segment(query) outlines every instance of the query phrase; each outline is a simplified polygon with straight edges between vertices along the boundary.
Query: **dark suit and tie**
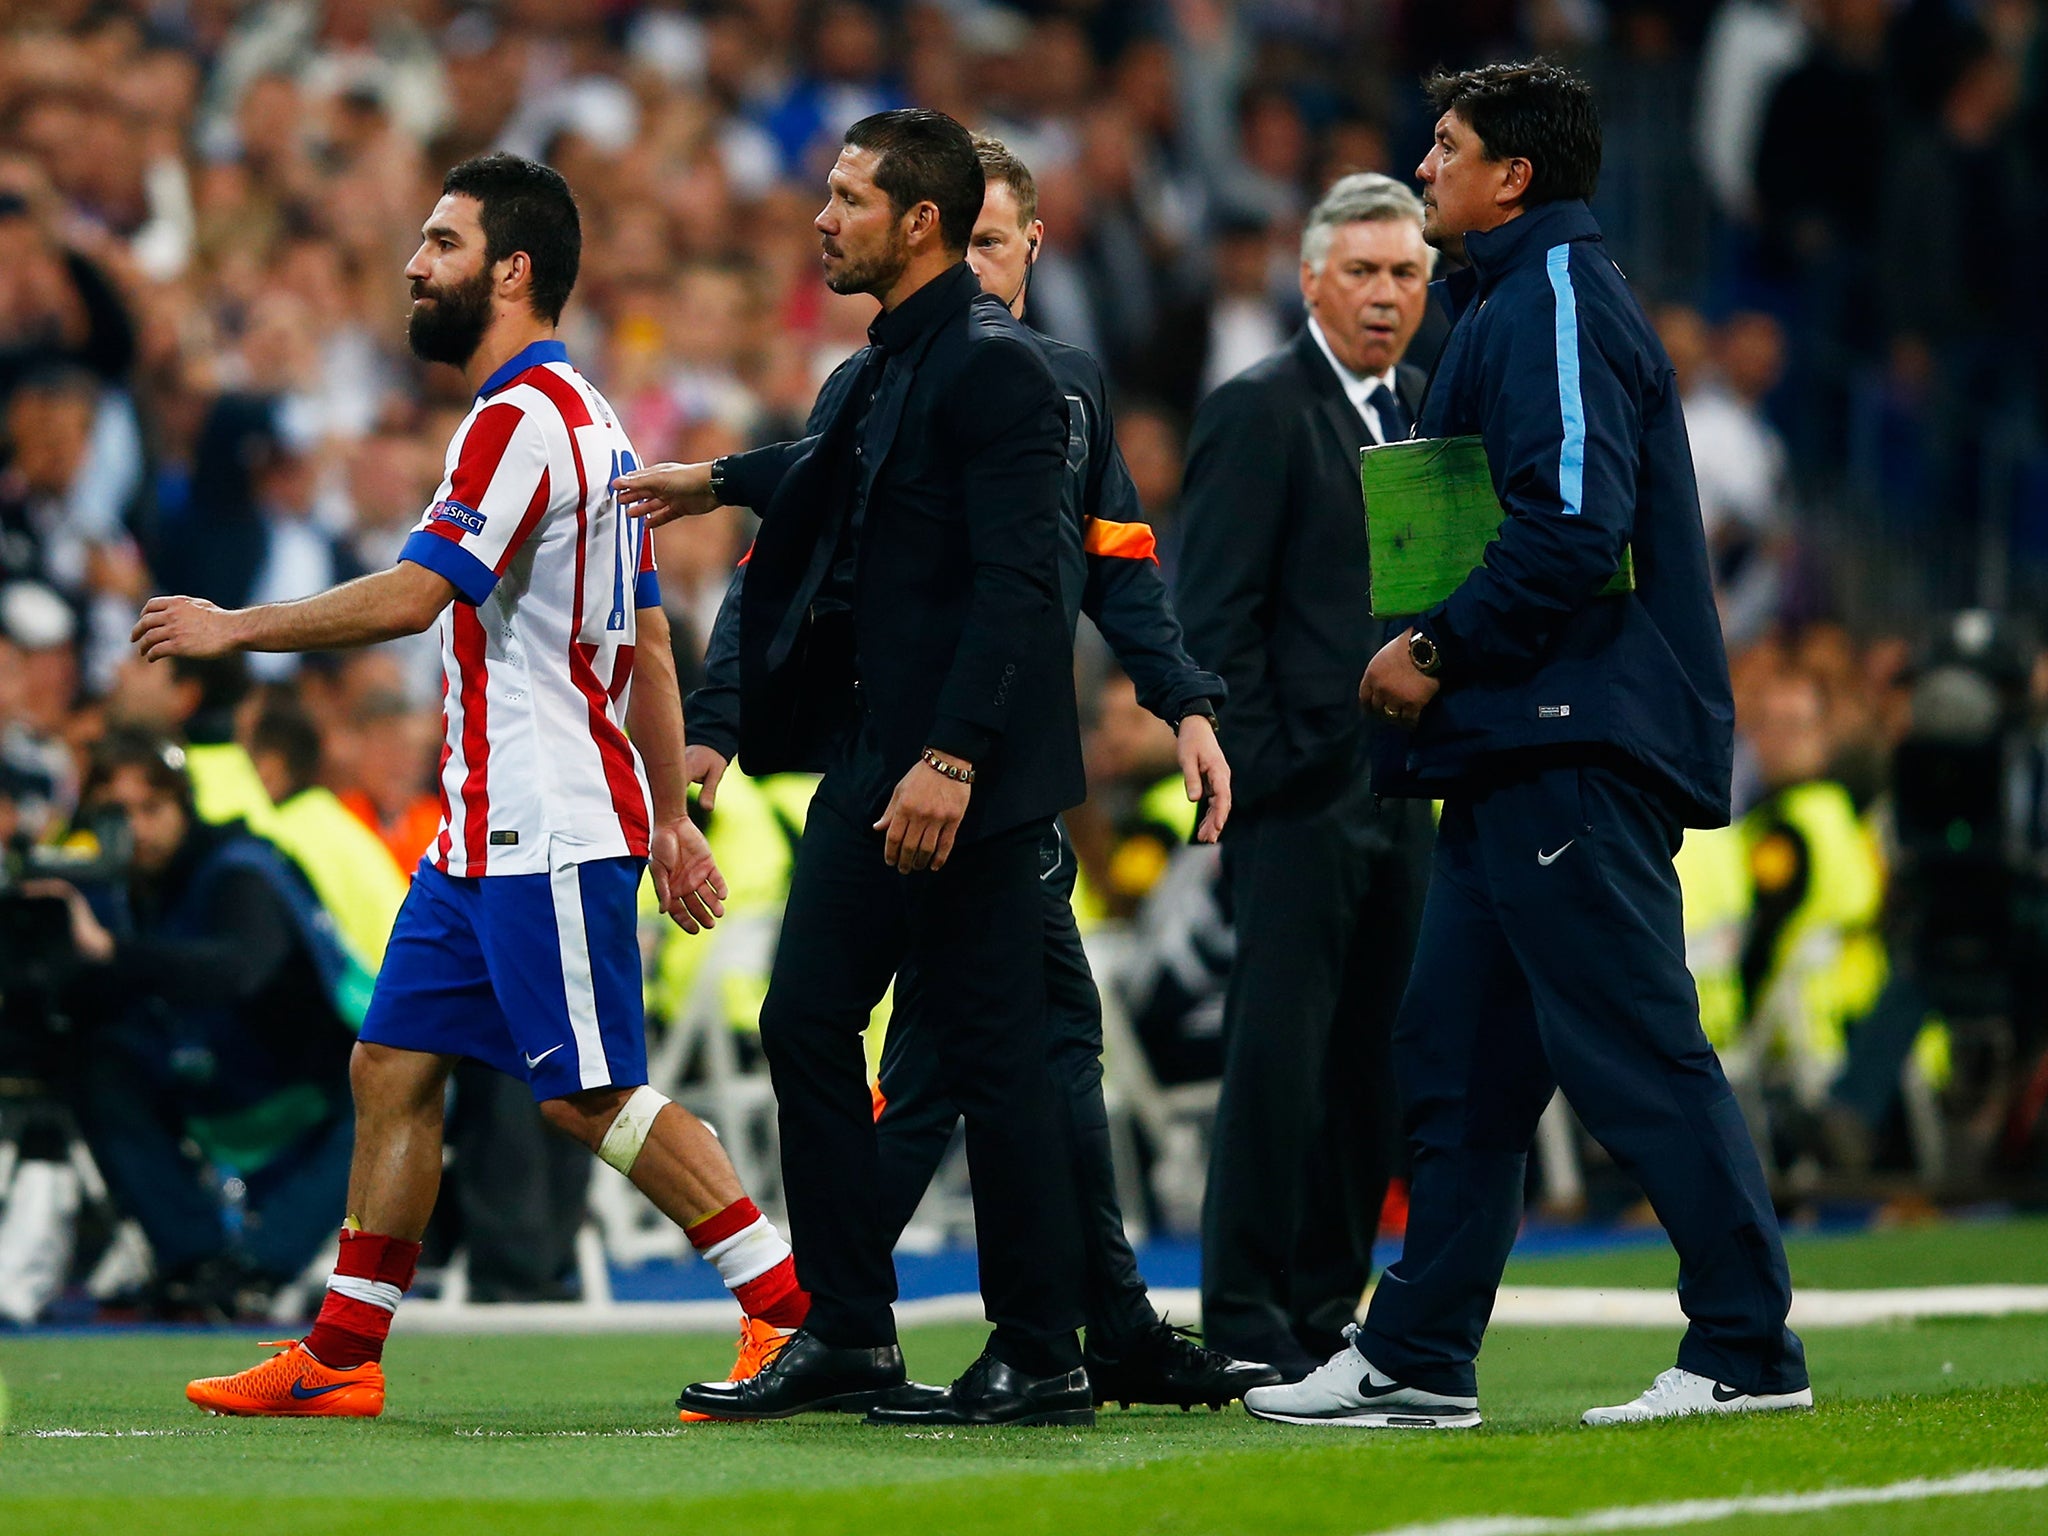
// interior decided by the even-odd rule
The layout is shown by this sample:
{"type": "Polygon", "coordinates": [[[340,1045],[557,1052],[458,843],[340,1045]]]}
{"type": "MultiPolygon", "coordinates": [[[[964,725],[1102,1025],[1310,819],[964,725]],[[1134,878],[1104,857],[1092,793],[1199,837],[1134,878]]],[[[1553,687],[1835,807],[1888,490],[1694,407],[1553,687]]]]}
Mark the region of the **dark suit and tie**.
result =
{"type": "Polygon", "coordinates": [[[1411,803],[1376,805],[1368,778],[1367,726],[1356,704],[1356,682],[1379,637],[1368,612],[1368,552],[1357,463],[1362,446],[1408,435],[1425,378],[1404,363],[1386,380],[1344,371],[1311,323],[1287,347],[1221,386],[1204,401],[1193,426],[1182,506],[1185,530],[1177,597],[1192,654],[1228,683],[1221,734],[1234,766],[1238,805],[1223,838],[1225,886],[1238,946],[1224,1014],[1224,1077],[1212,1148],[1203,1230],[1203,1323],[1210,1345],[1299,1374],[1336,1342],[1365,1288],[1382,1204],[1399,1142],[1387,1055],[1419,911],[1429,814],[1411,803]]]}

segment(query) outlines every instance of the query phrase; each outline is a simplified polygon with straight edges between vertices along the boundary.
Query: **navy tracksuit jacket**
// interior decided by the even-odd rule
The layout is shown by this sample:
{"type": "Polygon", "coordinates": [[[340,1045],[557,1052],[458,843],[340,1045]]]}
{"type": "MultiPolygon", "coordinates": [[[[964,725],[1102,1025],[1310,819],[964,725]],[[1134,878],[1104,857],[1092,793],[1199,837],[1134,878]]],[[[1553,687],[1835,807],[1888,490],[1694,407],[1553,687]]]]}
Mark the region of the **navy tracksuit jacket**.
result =
{"type": "Polygon", "coordinates": [[[1681,1367],[1748,1392],[1790,1392],[1807,1385],[1802,1345],[1786,1327],[1790,1279],[1760,1164],[1717,1059],[1704,1038],[1684,955],[1681,900],[1672,862],[1684,827],[1728,821],[1733,708],[1674,370],[1579,201],[1545,204],[1465,243],[1472,266],[1441,285],[1454,325],[1420,415],[1420,436],[1482,435],[1506,518],[1480,569],[1417,623],[1443,650],[1442,686],[1412,733],[1382,732],[1375,790],[1445,799],[1416,957],[1396,1028],[1395,1063],[1413,1157],[1410,1219],[1402,1258],[1384,1274],[1355,1347],[1381,1371],[1423,1389],[1475,1394],[1474,1360],[1520,1218],[1527,1146],[1555,1088],[1649,1198],[1680,1256],[1679,1295],[1690,1324],[1677,1358],[1681,1367]],[[1637,591],[1599,598],[1626,545],[1633,546],[1637,591]]]}

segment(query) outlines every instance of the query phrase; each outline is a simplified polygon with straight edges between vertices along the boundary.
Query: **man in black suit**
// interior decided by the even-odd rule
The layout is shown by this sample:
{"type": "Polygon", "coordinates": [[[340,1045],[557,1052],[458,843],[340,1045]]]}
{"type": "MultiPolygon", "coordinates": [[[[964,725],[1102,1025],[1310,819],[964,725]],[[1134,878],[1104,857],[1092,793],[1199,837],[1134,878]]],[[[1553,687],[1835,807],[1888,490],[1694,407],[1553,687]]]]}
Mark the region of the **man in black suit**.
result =
{"type": "Polygon", "coordinates": [[[962,260],[984,196],[984,175],[967,130],[939,112],[882,112],[849,128],[818,223],[828,286],[881,300],[870,343],[827,380],[810,437],[695,466],[663,466],[619,480],[627,506],[661,520],[731,502],[763,515],[741,592],[739,762],[751,774],[824,767],[795,868],[760,1031],[779,1102],[785,1185],[801,1278],[814,1299],[807,1323],[756,1378],[688,1387],[680,1406],[718,1418],[778,1418],[810,1409],[876,1407],[906,1380],[891,1309],[896,1293],[861,1032],[900,965],[922,976],[942,1085],[965,1118],[990,1345],[952,1388],[915,1394],[901,1410],[923,1423],[1093,1423],[1093,1405],[1075,1331],[1082,1321],[1080,1235],[1049,1071],[1038,850],[1054,815],[1084,798],[1069,630],[1060,599],[1058,560],[1068,409],[1035,341],[962,260]]]}
{"type": "Polygon", "coordinates": [[[1398,802],[1375,805],[1353,672],[1374,650],[1358,454],[1365,445],[1408,437],[1424,378],[1400,359],[1423,319],[1432,264],[1415,195],[1383,175],[1352,175],[1338,181],[1307,219],[1300,275],[1309,321],[1289,346],[1220,386],[1203,404],[1193,426],[1182,508],[1185,528],[1177,597],[1192,654],[1229,685],[1221,732],[1235,770],[1237,811],[1223,837],[1225,881],[1238,947],[1224,1012],[1224,1071],[1203,1215],[1203,1317],[1208,1344],[1299,1377],[1331,1350],[1360,1300],[1399,1136],[1388,1064],[1391,1025],[1418,920],[1428,813],[1398,802]]]}

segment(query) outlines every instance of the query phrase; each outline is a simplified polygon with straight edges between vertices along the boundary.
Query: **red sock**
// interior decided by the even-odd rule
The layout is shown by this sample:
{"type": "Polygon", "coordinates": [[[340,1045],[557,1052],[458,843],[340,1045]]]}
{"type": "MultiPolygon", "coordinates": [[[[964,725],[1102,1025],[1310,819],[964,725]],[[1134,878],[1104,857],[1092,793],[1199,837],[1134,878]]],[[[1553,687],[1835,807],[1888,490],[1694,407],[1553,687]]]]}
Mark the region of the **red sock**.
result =
{"type": "Polygon", "coordinates": [[[790,1247],[749,1198],[743,1197],[730,1206],[689,1226],[685,1231],[695,1249],[715,1267],[748,1316],[785,1328],[800,1327],[809,1312],[810,1296],[799,1284],[790,1247]]]}
{"type": "Polygon", "coordinates": [[[421,1250],[419,1243],[344,1228],[338,1259],[319,1315],[302,1346],[318,1360],[334,1369],[345,1369],[380,1359],[399,1299],[412,1282],[421,1250]]]}
{"type": "Polygon", "coordinates": [[[768,1272],[733,1288],[735,1296],[746,1314],[778,1327],[791,1329],[801,1327],[807,1318],[812,1299],[800,1284],[792,1256],[784,1258],[768,1272]]]}

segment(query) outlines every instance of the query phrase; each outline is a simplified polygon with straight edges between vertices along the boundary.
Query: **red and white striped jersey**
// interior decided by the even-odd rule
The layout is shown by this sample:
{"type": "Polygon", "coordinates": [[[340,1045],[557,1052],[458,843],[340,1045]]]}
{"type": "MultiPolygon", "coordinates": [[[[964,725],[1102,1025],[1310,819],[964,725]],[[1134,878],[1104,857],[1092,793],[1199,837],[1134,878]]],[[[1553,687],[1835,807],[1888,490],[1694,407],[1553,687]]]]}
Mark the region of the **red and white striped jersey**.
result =
{"type": "Polygon", "coordinates": [[[443,824],[427,857],[453,877],[540,873],[561,865],[648,852],[652,807],[643,765],[624,731],[635,651],[637,609],[660,601],[646,524],[620,516],[610,486],[617,474],[638,467],[629,440],[605,399],[569,364],[562,344],[549,340],[527,347],[487,380],[447,450],[446,479],[399,556],[445,576],[460,594],[438,620],[444,671],[444,739],[438,771],[443,824]]]}

